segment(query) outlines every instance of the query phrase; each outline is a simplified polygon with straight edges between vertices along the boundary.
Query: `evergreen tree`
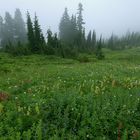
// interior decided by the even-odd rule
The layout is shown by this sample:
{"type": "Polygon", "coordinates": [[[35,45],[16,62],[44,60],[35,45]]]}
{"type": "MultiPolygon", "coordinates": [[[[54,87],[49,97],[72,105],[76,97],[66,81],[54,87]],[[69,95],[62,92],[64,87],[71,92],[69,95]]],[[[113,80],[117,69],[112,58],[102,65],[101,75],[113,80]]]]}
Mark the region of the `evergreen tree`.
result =
{"type": "Polygon", "coordinates": [[[14,41],[14,21],[12,17],[9,12],[6,12],[5,15],[5,22],[4,26],[3,41],[4,46],[5,45],[10,42],[10,43],[14,43],[15,39],[14,41]]]}
{"type": "Polygon", "coordinates": [[[57,32],[56,34],[55,32],[53,40],[54,44],[53,42],[54,46],[53,44],[54,48],[59,48],[59,41],[57,36],[57,32]]]}
{"type": "Polygon", "coordinates": [[[83,20],[83,16],[82,13],[84,9],[83,10],[83,5],[80,3],[79,2],[78,9],[78,13],[77,20],[78,34],[78,46],[81,46],[82,44],[82,40],[83,34],[82,36],[83,30],[83,25],[85,24],[83,20]]]}
{"type": "Polygon", "coordinates": [[[69,41],[72,45],[76,45],[77,29],[76,16],[72,15],[70,22],[69,33],[69,41]]]}
{"type": "Polygon", "coordinates": [[[36,51],[35,46],[35,37],[34,32],[33,25],[29,12],[27,12],[27,34],[29,45],[29,49],[30,47],[31,52],[35,52],[36,51]]]}
{"type": "Polygon", "coordinates": [[[20,9],[16,9],[15,14],[14,21],[15,35],[14,36],[18,43],[18,41],[25,43],[25,42],[27,38],[27,33],[26,32],[24,20],[23,21],[22,15],[20,9]]]}
{"type": "Polygon", "coordinates": [[[53,37],[52,32],[49,28],[47,31],[47,44],[50,46],[52,46],[53,42],[53,37]]]}
{"type": "Polygon", "coordinates": [[[82,39],[81,44],[82,48],[84,48],[85,50],[86,45],[86,41],[85,32],[85,28],[83,28],[82,39]]]}
{"type": "Polygon", "coordinates": [[[93,30],[91,43],[93,50],[95,48],[96,44],[96,32],[94,31],[93,30]]]}
{"type": "Polygon", "coordinates": [[[69,33],[70,22],[70,18],[68,14],[68,10],[66,7],[65,10],[60,22],[59,27],[59,33],[60,39],[64,42],[68,42],[69,40],[69,35],[68,31],[69,33]]]}
{"type": "Polygon", "coordinates": [[[89,31],[87,38],[87,47],[90,48],[91,48],[91,42],[92,44],[91,40],[92,42],[91,31],[89,31]]]}
{"type": "Polygon", "coordinates": [[[55,54],[54,45],[53,47],[54,43],[52,32],[49,28],[47,31],[47,47],[46,54],[50,55],[54,55],[55,54]]]}
{"type": "Polygon", "coordinates": [[[96,51],[96,55],[97,59],[102,60],[100,59],[104,59],[104,56],[102,52],[102,37],[101,35],[99,42],[98,40],[96,51]]]}
{"type": "Polygon", "coordinates": [[[0,47],[2,47],[3,34],[3,28],[4,26],[3,19],[0,15],[0,47]]]}
{"type": "Polygon", "coordinates": [[[34,39],[35,43],[34,50],[37,54],[38,53],[42,52],[43,46],[45,41],[43,35],[42,31],[41,31],[37,16],[36,15],[35,13],[34,26],[34,39]]]}
{"type": "Polygon", "coordinates": [[[83,5],[80,3],[79,2],[78,8],[78,12],[77,23],[79,32],[82,34],[83,26],[85,24],[83,20],[83,16],[82,13],[84,9],[83,10],[83,5]]]}

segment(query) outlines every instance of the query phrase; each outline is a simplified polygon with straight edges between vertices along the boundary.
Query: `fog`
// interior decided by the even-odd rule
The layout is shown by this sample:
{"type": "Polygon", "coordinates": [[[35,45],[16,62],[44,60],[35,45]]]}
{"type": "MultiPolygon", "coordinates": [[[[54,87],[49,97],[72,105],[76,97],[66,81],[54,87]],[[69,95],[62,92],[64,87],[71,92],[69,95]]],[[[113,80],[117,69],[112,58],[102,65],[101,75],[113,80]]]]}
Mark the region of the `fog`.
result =
{"type": "Polygon", "coordinates": [[[31,14],[32,18],[35,12],[36,12],[42,27],[44,34],[49,27],[53,32],[58,32],[58,26],[63,13],[66,6],[69,10],[69,14],[76,13],[77,7],[79,2],[83,3],[84,10],[83,14],[85,22],[86,32],[87,32],[91,29],[95,29],[98,35],[101,34],[105,37],[107,37],[114,33],[118,35],[122,35],[128,31],[140,31],[140,0],[0,0],[0,15],[4,16],[5,11],[9,11],[13,16],[15,9],[16,8],[20,8],[23,14],[24,20],[26,17],[26,11],[28,10],[31,14]]]}

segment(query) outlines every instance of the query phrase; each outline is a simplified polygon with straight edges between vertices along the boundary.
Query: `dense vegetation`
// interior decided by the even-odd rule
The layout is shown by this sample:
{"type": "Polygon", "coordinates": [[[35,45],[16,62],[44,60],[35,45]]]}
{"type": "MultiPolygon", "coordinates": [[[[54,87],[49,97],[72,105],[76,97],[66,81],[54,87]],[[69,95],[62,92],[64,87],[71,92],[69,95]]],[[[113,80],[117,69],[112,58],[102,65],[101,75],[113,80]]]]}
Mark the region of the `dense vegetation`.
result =
{"type": "Polygon", "coordinates": [[[36,14],[35,15],[34,20],[33,22],[31,18],[29,12],[27,12],[27,30],[26,30],[24,21],[22,17],[22,15],[19,9],[16,9],[14,19],[7,11],[5,14],[5,19],[4,21],[2,17],[0,17],[0,43],[3,51],[10,53],[16,56],[19,55],[39,54],[43,54],[60,56],[64,58],[76,58],[80,52],[89,53],[94,53],[99,59],[103,59],[104,57],[101,50],[102,46],[102,38],[100,38],[100,41],[97,40],[95,31],[89,33],[87,37],[86,37],[85,33],[84,22],[82,14],[83,8],[81,2],[78,6],[78,13],[75,17],[75,15],[69,16],[67,8],[65,8],[65,10],[60,22],[59,29],[59,35],[56,34],[58,33],[53,34],[49,28],[47,31],[47,36],[46,40],[43,34],[36,14]]]}
{"type": "Polygon", "coordinates": [[[37,15],[34,16],[34,20],[33,21],[28,11],[26,25],[23,19],[20,10],[16,9],[14,18],[7,11],[4,18],[0,16],[0,140],[75,140],[84,140],[88,139],[103,140],[123,140],[132,139],[136,140],[140,139],[140,62],[140,33],[132,33],[128,32],[124,37],[118,37],[113,34],[109,39],[105,39],[101,36],[97,39],[95,30],[90,31],[86,36],[84,24],[85,24],[82,13],[84,9],[81,3],[78,6],[77,13],[70,16],[67,8],[66,7],[59,24],[59,33],[53,33],[49,28],[47,31],[47,39],[44,35],[39,23],[37,15]]]}
{"type": "Polygon", "coordinates": [[[28,11],[27,14],[27,18],[26,25],[22,17],[22,15],[19,9],[16,9],[15,13],[14,18],[11,16],[9,12],[6,12],[4,18],[0,16],[0,47],[2,51],[10,53],[14,55],[14,56],[21,55],[39,54],[54,55],[59,56],[65,58],[77,58],[80,53],[94,54],[98,59],[104,59],[104,55],[102,51],[102,48],[108,48],[114,50],[121,50],[126,48],[137,47],[140,45],[140,33],[132,33],[128,32],[125,36],[121,37],[117,37],[116,35],[112,34],[112,35],[109,39],[105,39],[101,37],[97,39],[95,30],[91,31],[86,35],[85,30],[84,24],[85,24],[83,16],[83,5],[80,3],[78,7],[77,13],[70,16],[67,8],[65,8],[64,12],[60,21],[59,28],[59,34],[55,33],[53,34],[51,30],[49,28],[47,31],[47,39],[44,35],[41,29],[36,13],[33,21],[28,11]]]}
{"type": "Polygon", "coordinates": [[[90,62],[86,63],[70,59],[63,59],[59,57],[42,55],[37,55],[14,57],[4,53],[0,53],[0,129],[0,140],[14,140],[27,139],[29,140],[34,139],[38,140],[47,139],[51,140],[66,139],[76,140],[79,139],[102,139],[111,140],[120,139],[124,140],[131,139],[138,139],[140,135],[140,68],[139,64],[140,58],[140,48],[136,49],[131,49],[124,51],[117,51],[113,52],[108,50],[104,50],[106,57],[106,59],[102,61],[98,61],[93,55],[87,55],[90,62]]]}

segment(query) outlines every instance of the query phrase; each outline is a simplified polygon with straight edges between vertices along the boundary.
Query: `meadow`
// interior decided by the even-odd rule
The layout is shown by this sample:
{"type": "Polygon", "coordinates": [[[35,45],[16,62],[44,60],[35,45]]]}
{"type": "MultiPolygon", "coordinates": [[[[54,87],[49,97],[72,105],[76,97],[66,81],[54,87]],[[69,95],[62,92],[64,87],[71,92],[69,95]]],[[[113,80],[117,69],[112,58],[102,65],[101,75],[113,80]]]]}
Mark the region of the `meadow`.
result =
{"type": "Polygon", "coordinates": [[[105,60],[97,60],[91,55],[87,55],[89,61],[83,62],[78,60],[68,59],[63,59],[55,56],[37,55],[13,57],[5,53],[0,53],[0,140],[87,140],[115,140],[140,139],[140,48],[117,51],[103,50],[105,56],[105,60]]]}

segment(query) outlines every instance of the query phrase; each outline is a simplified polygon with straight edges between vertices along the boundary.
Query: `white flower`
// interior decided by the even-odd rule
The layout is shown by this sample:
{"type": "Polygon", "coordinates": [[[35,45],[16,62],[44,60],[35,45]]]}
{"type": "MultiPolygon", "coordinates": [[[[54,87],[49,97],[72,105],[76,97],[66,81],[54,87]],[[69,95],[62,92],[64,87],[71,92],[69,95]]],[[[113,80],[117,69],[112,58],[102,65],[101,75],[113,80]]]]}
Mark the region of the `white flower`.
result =
{"type": "Polygon", "coordinates": [[[18,99],[18,97],[15,97],[15,99],[18,99]]]}

